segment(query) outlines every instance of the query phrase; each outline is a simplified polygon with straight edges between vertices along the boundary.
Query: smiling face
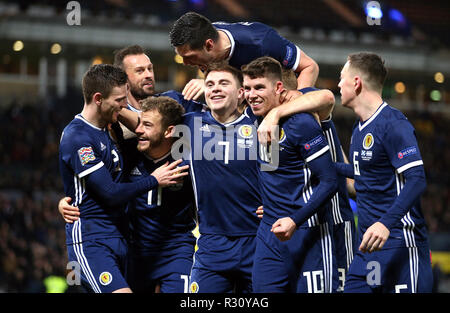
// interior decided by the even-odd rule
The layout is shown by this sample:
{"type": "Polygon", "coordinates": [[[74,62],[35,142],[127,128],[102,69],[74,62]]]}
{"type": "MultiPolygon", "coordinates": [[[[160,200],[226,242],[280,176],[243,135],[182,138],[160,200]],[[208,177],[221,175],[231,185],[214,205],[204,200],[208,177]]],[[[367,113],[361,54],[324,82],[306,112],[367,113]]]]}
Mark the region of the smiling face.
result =
{"type": "Polygon", "coordinates": [[[265,116],[271,109],[279,104],[279,99],[280,93],[283,89],[283,85],[281,81],[274,81],[265,77],[260,77],[252,78],[248,75],[244,75],[244,92],[245,98],[247,102],[250,106],[253,112],[257,116],[265,116]]]}
{"type": "Polygon", "coordinates": [[[165,137],[165,129],[163,129],[162,121],[162,117],[160,113],[156,110],[151,110],[142,112],[140,124],[138,126],[135,131],[138,138],[138,142],[137,149],[141,152],[148,152],[159,147],[163,141],[165,137]]]}
{"type": "Polygon", "coordinates": [[[155,80],[153,66],[148,56],[144,54],[139,54],[137,55],[127,55],[123,60],[123,66],[127,74],[130,87],[130,91],[134,98],[138,100],[142,100],[149,96],[153,95],[155,91],[155,80]]]}
{"type": "MultiPolygon", "coordinates": [[[[102,120],[106,123],[113,123],[117,122],[119,113],[122,108],[126,108],[127,104],[126,102],[127,86],[125,83],[124,85],[115,87],[114,86],[110,94],[107,98],[102,98],[101,103],[98,110],[102,120]]],[[[98,98],[99,93],[93,96],[98,98]]]]}
{"type": "Polygon", "coordinates": [[[243,91],[236,79],[230,72],[222,71],[210,71],[205,79],[205,99],[208,106],[212,112],[222,112],[236,109],[241,96],[242,98],[243,91]]]}

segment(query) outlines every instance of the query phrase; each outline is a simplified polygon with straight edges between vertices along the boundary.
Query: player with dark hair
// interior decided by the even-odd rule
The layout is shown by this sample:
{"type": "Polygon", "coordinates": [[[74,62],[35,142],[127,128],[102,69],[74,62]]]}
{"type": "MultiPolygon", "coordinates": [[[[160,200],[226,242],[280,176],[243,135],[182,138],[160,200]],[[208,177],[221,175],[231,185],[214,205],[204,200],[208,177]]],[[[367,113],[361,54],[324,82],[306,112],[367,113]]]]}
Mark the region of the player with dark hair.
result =
{"type": "MultiPolygon", "coordinates": [[[[258,229],[253,271],[253,286],[255,292],[331,292],[336,289],[337,275],[331,229],[332,219],[329,204],[330,198],[337,190],[337,178],[331,159],[328,145],[319,124],[311,114],[299,113],[280,120],[279,138],[273,138],[271,145],[260,145],[258,159],[260,166],[259,177],[264,209],[264,215],[258,229]]],[[[261,117],[266,116],[271,109],[278,106],[280,94],[283,87],[281,65],[275,59],[268,57],[261,57],[243,67],[245,97],[254,114],[261,117]]],[[[330,91],[323,90],[330,104],[334,104],[334,97],[330,91]]],[[[298,98],[307,97],[309,93],[298,98]]]]}
{"type": "Polygon", "coordinates": [[[337,163],[338,172],[355,179],[356,199],[358,211],[359,248],[350,267],[345,284],[344,292],[432,292],[432,274],[427,229],[420,205],[420,196],[426,188],[425,174],[422,160],[413,126],[400,111],[389,106],[382,98],[383,85],[388,72],[381,57],[373,53],[363,52],[350,54],[342,70],[339,85],[343,106],[352,109],[359,118],[359,122],[354,125],[350,148],[350,164],[337,163]]]}
{"type": "Polygon", "coordinates": [[[85,103],[82,111],[65,128],[61,137],[59,159],[60,170],[64,185],[65,194],[73,200],[71,204],[78,207],[80,212],[78,220],[72,224],[66,224],[66,238],[69,260],[78,262],[81,267],[81,277],[83,285],[89,290],[95,292],[131,292],[125,277],[127,254],[127,225],[125,215],[125,205],[130,199],[143,192],[159,186],[168,186],[176,184],[180,178],[189,174],[183,171],[188,167],[175,168],[182,160],[174,162],[169,165],[165,164],[158,168],[149,176],[131,183],[123,183],[124,160],[118,148],[108,132],[108,125],[117,122],[118,115],[122,108],[126,107],[127,83],[126,73],[118,67],[102,64],[91,67],[83,77],[82,86],[85,103]]]}
{"type": "MultiPolygon", "coordinates": [[[[219,22],[211,23],[206,17],[194,12],[188,12],[181,16],[173,25],[170,31],[170,41],[176,52],[183,57],[184,64],[197,66],[204,71],[210,63],[227,60],[230,65],[239,69],[244,65],[259,57],[267,55],[277,59],[284,68],[294,71],[298,76],[297,80],[298,88],[313,86],[318,76],[319,68],[316,62],[297,46],[281,36],[273,28],[258,22],[251,22],[231,23],[219,22]]],[[[203,92],[203,83],[197,79],[189,82],[182,92],[186,99],[197,99],[203,92]]]]}

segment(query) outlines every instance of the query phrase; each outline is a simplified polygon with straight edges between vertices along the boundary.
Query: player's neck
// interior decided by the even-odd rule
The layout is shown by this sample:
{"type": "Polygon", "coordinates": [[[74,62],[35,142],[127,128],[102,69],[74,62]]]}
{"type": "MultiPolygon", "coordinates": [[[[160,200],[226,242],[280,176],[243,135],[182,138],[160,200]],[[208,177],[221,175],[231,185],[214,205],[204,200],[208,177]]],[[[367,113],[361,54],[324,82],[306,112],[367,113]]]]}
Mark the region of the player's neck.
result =
{"type": "Polygon", "coordinates": [[[159,146],[157,147],[155,147],[147,151],[147,154],[151,159],[156,160],[157,160],[163,157],[169,153],[171,149],[173,141],[172,137],[170,140],[163,140],[159,146]]]}
{"type": "Polygon", "coordinates": [[[215,119],[222,124],[226,124],[231,122],[235,120],[241,115],[238,110],[237,107],[232,107],[234,108],[219,110],[211,110],[211,113],[214,118],[215,119]]]}
{"type": "Polygon", "coordinates": [[[139,101],[130,93],[127,96],[127,100],[128,104],[129,104],[133,107],[138,110],[141,110],[141,105],[139,101]]]}
{"type": "Polygon", "coordinates": [[[228,58],[231,51],[231,42],[226,33],[218,29],[219,37],[217,44],[217,48],[219,54],[220,52],[221,56],[221,59],[226,59],[228,58]]]}
{"type": "Polygon", "coordinates": [[[359,102],[355,107],[355,112],[359,117],[361,122],[362,121],[363,122],[369,119],[378,109],[383,102],[383,101],[380,94],[375,92],[367,92],[361,97],[359,97],[358,102],[359,102]]]}
{"type": "Polygon", "coordinates": [[[96,105],[92,103],[92,104],[89,105],[85,104],[83,109],[81,113],[80,113],[83,118],[88,122],[93,125],[99,128],[103,128],[107,126],[108,122],[103,120],[100,115],[97,111],[97,109],[96,105]]]}

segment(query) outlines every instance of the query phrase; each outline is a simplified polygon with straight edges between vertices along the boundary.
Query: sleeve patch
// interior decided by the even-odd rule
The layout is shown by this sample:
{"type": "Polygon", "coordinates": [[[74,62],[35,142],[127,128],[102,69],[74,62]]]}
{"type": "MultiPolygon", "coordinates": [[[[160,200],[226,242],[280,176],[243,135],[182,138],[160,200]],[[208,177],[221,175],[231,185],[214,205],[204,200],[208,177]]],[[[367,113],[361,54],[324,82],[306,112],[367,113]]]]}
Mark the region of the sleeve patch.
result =
{"type": "Polygon", "coordinates": [[[304,145],[305,150],[308,150],[317,145],[323,142],[323,136],[319,135],[304,145]]]}
{"type": "Polygon", "coordinates": [[[84,165],[91,161],[95,160],[96,159],[92,147],[83,147],[78,150],[78,155],[80,159],[81,164],[84,165]]]}
{"type": "Polygon", "coordinates": [[[398,152],[397,155],[398,159],[403,159],[403,158],[417,154],[417,148],[414,146],[401,150],[403,151],[398,152]]]}

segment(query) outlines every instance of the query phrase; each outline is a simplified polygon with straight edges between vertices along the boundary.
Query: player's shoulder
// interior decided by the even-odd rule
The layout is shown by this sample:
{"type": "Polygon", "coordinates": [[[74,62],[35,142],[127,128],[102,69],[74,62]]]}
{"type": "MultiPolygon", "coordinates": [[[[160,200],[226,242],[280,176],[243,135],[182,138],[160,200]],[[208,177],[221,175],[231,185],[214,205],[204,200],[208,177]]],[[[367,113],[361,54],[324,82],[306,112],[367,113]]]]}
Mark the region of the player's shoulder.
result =
{"type": "Polygon", "coordinates": [[[92,125],[88,124],[79,117],[75,117],[64,129],[61,139],[60,146],[69,145],[75,146],[85,144],[92,144],[98,140],[96,140],[99,134],[102,130],[92,125]]]}
{"type": "Polygon", "coordinates": [[[385,102],[386,105],[380,113],[380,114],[383,118],[382,120],[386,121],[387,122],[396,121],[400,121],[402,120],[407,121],[407,119],[405,115],[399,110],[391,106],[385,102]]]}
{"type": "Polygon", "coordinates": [[[320,126],[312,114],[304,112],[300,112],[302,113],[297,113],[292,115],[285,120],[284,124],[290,127],[294,127],[297,128],[301,126],[303,126],[320,127],[320,126]]]}
{"type": "Polygon", "coordinates": [[[381,133],[387,134],[395,132],[395,130],[399,130],[407,128],[414,128],[410,122],[404,114],[399,110],[386,104],[386,105],[380,113],[380,115],[377,119],[377,130],[381,133]]]}

